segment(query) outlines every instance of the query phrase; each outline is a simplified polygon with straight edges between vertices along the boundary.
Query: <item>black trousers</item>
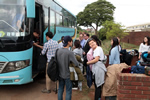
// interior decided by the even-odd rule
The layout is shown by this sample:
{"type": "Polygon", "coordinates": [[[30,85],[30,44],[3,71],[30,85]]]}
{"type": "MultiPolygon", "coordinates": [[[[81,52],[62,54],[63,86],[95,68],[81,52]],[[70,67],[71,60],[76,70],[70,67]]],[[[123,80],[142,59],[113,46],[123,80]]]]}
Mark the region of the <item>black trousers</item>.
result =
{"type": "Polygon", "coordinates": [[[95,81],[95,77],[94,75],[94,79],[95,91],[95,95],[94,100],[99,100],[97,99],[101,98],[102,89],[102,85],[98,87],[97,88],[95,81]]]}

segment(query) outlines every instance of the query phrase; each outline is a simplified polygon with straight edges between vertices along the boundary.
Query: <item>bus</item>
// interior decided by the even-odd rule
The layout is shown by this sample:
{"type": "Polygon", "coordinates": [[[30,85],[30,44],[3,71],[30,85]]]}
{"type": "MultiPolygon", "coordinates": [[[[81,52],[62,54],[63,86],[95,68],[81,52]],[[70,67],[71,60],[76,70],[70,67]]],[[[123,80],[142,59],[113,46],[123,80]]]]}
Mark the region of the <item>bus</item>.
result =
{"type": "Polygon", "coordinates": [[[38,48],[34,48],[33,43],[33,31],[37,28],[40,32],[40,36],[39,41],[40,45],[42,45],[47,41],[46,38],[45,34],[49,31],[50,31],[54,34],[53,40],[60,42],[62,36],[66,36],[68,35],[72,37],[72,39],[75,39],[77,30],[76,29],[76,16],[71,13],[57,2],[56,0],[0,0],[0,85],[19,85],[29,83],[33,81],[33,75],[37,72],[35,71],[34,71],[33,67],[37,67],[39,64],[38,58],[39,52],[38,48]],[[36,55],[35,53],[36,50],[36,55]]]}

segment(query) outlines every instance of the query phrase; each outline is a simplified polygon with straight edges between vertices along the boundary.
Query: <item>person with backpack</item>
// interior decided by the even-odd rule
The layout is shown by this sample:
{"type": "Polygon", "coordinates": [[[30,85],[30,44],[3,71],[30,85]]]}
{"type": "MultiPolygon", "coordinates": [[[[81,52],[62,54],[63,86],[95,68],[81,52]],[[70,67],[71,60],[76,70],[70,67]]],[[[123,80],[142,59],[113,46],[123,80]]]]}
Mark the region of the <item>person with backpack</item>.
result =
{"type": "Polygon", "coordinates": [[[74,63],[76,65],[74,66],[79,66],[79,64],[75,57],[74,53],[68,49],[68,48],[72,46],[72,42],[73,42],[72,38],[70,36],[66,36],[64,37],[64,41],[63,45],[64,47],[59,49],[57,52],[57,61],[59,72],[59,77],[58,82],[59,80],[58,96],[58,100],[62,100],[63,98],[64,87],[66,86],[66,100],[71,100],[72,92],[72,83],[70,79],[70,73],[69,66],[70,62],[74,63]]]}
{"type": "Polygon", "coordinates": [[[53,33],[51,32],[47,32],[46,35],[47,42],[44,44],[43,49],[41,53],[42,53],[42,55],[46,54],[47,58],[46,73],[46,88],[41,91],[43,93],[51,93],[51,92],[50,85],[51,87],[50,83],[51,81],[48,75],[47,74],[48,63],[50,62],[51,57],[53,57],[54,56],[56,51],[58,48],[58,42],[54,40],[52,40],[53,36],[53,33]]]}

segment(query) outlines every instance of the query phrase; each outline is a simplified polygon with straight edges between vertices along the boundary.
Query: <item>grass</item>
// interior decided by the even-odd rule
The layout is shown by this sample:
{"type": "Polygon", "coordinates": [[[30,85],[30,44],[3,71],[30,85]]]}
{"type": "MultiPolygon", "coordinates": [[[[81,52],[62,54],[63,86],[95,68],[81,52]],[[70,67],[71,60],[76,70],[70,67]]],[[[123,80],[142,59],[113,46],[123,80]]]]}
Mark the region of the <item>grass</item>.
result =
{"type": "MultiPolygon", "coordinates": [[[[112,41],[108,40],[104,40],[103,42],[102,40],[102,46],[103,50],[106,55],[109,54],[109,50],[111,49],[111,45],[110,42],[112,41]]],[[[132,44],[121,42],[122,49],[129,49],[127,50],[137,49],[138,51],[139,47],[139,46],[132,44]]]]}

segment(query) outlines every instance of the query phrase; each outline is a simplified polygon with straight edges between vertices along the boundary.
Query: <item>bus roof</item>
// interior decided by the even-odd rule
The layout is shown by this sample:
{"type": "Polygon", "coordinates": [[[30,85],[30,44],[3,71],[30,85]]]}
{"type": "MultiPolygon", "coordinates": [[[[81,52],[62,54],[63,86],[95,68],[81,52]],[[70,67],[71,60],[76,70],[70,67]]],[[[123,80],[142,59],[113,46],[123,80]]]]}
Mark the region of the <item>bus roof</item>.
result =
{"type": "Polygon", "coordinates": [[[63,7],[61,3],[56,0],[53,0],[54,2],[63,8],[68,12],[74,16],[75,18],[77,17],[68,10],[64,7],[63,7]]]}

